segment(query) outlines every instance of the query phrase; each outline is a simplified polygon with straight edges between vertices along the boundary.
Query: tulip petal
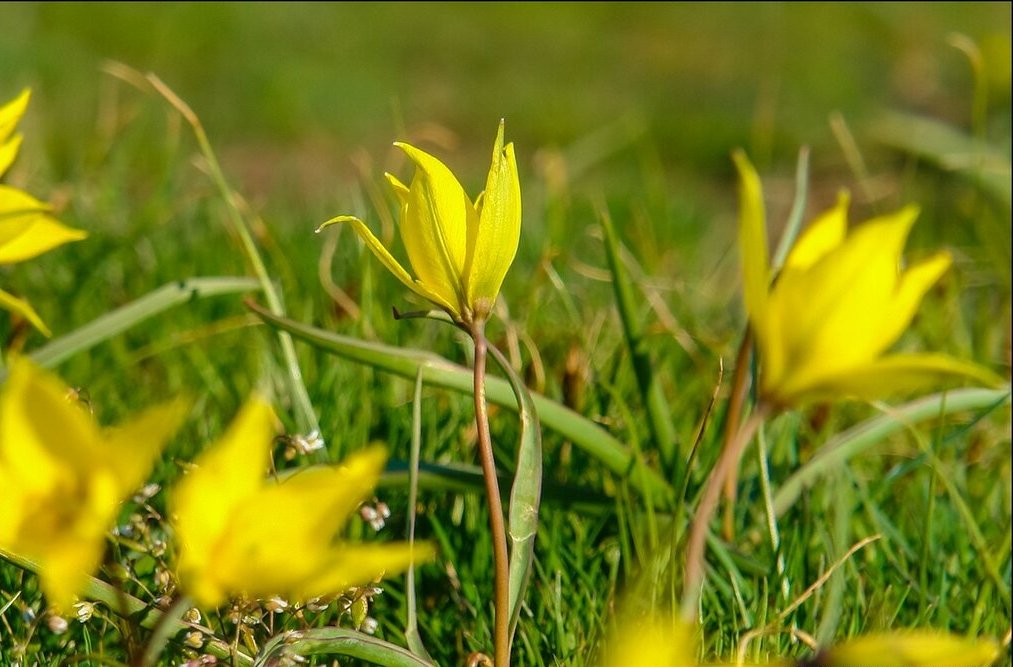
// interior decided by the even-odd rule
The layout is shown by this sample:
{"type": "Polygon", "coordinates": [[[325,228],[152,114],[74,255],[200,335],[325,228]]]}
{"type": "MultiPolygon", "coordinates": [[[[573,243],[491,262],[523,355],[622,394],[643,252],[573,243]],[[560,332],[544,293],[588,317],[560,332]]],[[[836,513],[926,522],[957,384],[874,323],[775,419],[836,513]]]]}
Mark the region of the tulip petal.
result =
{"type": "Polygon", "coordinates": [[[468,255],[466,264],[467,288],[467,301],[483,316],[488,314],[497,296],[504,278],[516,254],[521,229],[521,196],[515,155],[512,143],[504,147],[504,124],[501,120],[494,146],[491,165],[485,190],[474,207],[481,211],[470,223],[468,231],[468,255]]]}
{"type": "Polygon", "coordinates": [[[435,555],[435,550],[431,544],[421,543],[396,542],[377,544],[344,544],[334,549],[316,578],[306,582],[301,591],[302,595],[307,597],[335,592],[374,581],[385,575],[393,575],[405,571],[413,562],[417,564],[432,559],[435,555]]]}
{"type": "Polygon", "coordinates": [[[94,466],[94,459],[100,455],[98,448],[99,433],[88,414],[68,396],[69,389],[61,380],[20,357],[11,365],[10,374],[0,398],[0,456],[4,467],[21,479],[22,484],[29,492],[42,492],[63,484],[70,485],[74,471],[90,471],[94,466]]]}
{"type": "Polygon", "coordinates": [[[739,197],[740,212],[739,217],[738,243],[743,267],[743,293],[746,309],[757,336],[763,339],[766,335],[766,316],[769,281],[768,247],[762,189],[759,176],[743,151],[737,149],[732,156],[740,176],[739,197]]]}
{"type": "Polygon", "coordinates": [[[275,417],[271,408],[263,399],[253,398],[247,402],[216,446],[204,452],[195,462],[195,467],[177,483],[172,496],[171,509],[176,519],[177,537],[182,545],[178,565],[180,576],[197,596],[213,597],[207,590],[214,587],[207,580],[208,565],[216,555],[219,539],[229,524],[232,514],[261,487],[275,430],[275,417]]]}
{"type": "Polygon", "coordinates": [[[401,219],[401,234],[410,262],[420,281],[447,301],[463,305],[465,299],[463,280],[467,251],[469,215],[474,215],[474,207],[453,173],[438,159],[408,144],[395,142],[418,167],[409,188],[407,219],[401,219]]]}
{"type": "Polygon", "coordinates": [[[874,664],[878,667],[986,667],[999,658],[1000,650],[995,641],[960,637],[933,631],[914,631],[912,632],[875,634],[857,638],[827,650],[821,657],[821,664],[827,667],[851,667],[874,664]]]}
{"type": "Polygon", "coordinates": [[[451,305],[444,297],[413,278],[362,221],[355,216],[341,215],[325,222],[318,227],[317,233],[333,224],[344,223],[350,224],[354,230],[372,252],[396,278],[412,291],[455,314],[459,312],[457,308],[451,305]]]}
{"type": "Polygon", "coordinates": [[[0,107],[0,143],[5,142],[12,134],[15,128],[27,109],[30,97],[30,89],[24,89],[16,98],[0,107]]]}
{"type": "Polygon", "coordinates": [[[178,399],[149,409],[125,423],[107,430],[104,435],[106,461],[110,469],[116,471],[118,480],[124,492],[129,492],[137,488],[149,474],[153,463],[167,441],[179,428],[189,410],[188,401],[178,399]]]}
{"type": "Polygon", "coordinates": [[[401,206],[407,205],[410,189],[392,174],[385,172],[384,176],[388,181],[398,199],[401,206]]]}
{"type": "Polygon", "coordinates": [[[27,301],[18,298],[4,290],[0,290],[0,308],[13,312],[23,317],[27,320],[40,332],[47,337],[51,337],[52,333],[37,313],[27,301]]]}
{"type": "Polygon", "coordinates": [[[853,231],[841,245],[825,255],[818,263],[805,270],[785,269],[779,277],[770,294],[769,315],[771,319],[782,323],[781,349],[778,353],[791,374],[791,379],[768,377],[765,383],[798,386],[827,375],[832,375],[872,360],[894,341],[882,335],[884,323],[892,320],[894,295],[898,280],[898,268],[904,243],[917,214],[917,207],[909,206],[894,214],[863,224],[853,231]]]}
{"type": "Polygon", "coordinates": [[[16,263],[34,257],[66,243],[82,239],[88,236],[86,232],[65,226],[47,214],[49,207],[22,191],[6,186],[0,186],[0,264],[16,263]]]}
{"type": "Polygon", "coordinates": [[[0,177],[4,174],[14,161],[19,151],[22,141],[22,136],[19,134],[4,142],[0,143],[0,177]]]}
{"type": "Polygon", "coordinates": [[[814,220],[798,239],[792,248],[785,263],[785,268],[803,270],[808,268],[823,258],[831,251],[841,245],[847,232],[847,213],[850,197],[846,191],[839,194],[837,204],[832,208],[814,220]]]}
{"type": "Polygon", "coordinates": [[[1000,386],[1003,382],[1001,378],[983,367],[942,354],[932,353],[890,355],[843,371],[805,378],[798,382],[790,382],[781,387],[779,397],[787,404],[797,404],[835,399],[844,396],[870,400],[927,389],[937,388],[940,383],[968,380],[993,387],[1000,386]]]}

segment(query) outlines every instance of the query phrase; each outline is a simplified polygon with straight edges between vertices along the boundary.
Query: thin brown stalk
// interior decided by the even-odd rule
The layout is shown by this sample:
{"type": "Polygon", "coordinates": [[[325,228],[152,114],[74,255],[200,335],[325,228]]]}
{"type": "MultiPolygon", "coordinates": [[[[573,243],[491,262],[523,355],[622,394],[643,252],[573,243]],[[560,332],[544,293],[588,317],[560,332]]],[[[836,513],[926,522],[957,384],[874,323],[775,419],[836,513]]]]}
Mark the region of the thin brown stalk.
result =
{"type": "Polygon", "coordinates": [[[761,403],[737,433],[735,437],[723,450],[705,485],[704,492],[692,522],[687,548],[684,588],[681,609],[684,620],[690,622],[695,621],[705,575],[704,553],[709,524],[717,508],[723,484],[733,470],[737,467],[746,448],[769,412],[767,407],[761,403]]]}
{"type": "Polygon", "coordinates": [[[485,376],[488,346],[484,333],[484,323],[478,322],[471,325],[470,332],[475,345],[474,386],[475,414],[479,448],[490,518],[490,527],[494,549],[495,589],[494,600],[494,627],[495,667],[508,667],[510,662],[509,612],[509,568],[506,529],[491,439],[485,391],[485,376]]]}

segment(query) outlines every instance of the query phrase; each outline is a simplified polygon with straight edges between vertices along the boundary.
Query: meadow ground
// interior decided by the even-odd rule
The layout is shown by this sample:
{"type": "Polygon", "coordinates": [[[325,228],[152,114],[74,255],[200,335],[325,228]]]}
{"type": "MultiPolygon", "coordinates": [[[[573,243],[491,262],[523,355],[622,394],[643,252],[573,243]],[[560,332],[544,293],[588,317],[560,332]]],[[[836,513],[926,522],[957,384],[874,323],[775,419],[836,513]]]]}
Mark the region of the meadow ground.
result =
{"type": "MultiPolygon", "coordinates": [[[[939,351],[980,363],[1008,379],[1010,360],[1010,8],[1008,4],[855,5],[457,4],[54,4],[0,6],[0,102],[32,87],[20,158],[4,180],[53,203],[61,221],[90,233],[88,239],[4,270],[4,288],[31,300],[57,338],[166,284],[197,277],[252,275],[226,205],[188,124],[138,73],[154,72],[198,113],[291,319],[346,336],[435,353],[467,366],[467,339],[436,322],[392,319],[391,307],[410,311],[423,305],[381,267],[349,230],[313,235],[319,223],[342,212],[359,215],[403,256],[384,170],[408,180],[411,167],[390,142],[404,139],[442,157],[472,194],[481,188],[498,119],[517,148],[524,207],[520,247],[489,331],[533,388],[584,415],[644,458],[692,509],[718,454],[731,371],[745,325],[735,239],[737,206],[732,150],[745,148],[765,181],[771,235],[776,239],[794,199],[797,152],[811,147],[806,219],[830,206],[842,187],[853,192],[852,222],[917,202],[922,208],[906,254],[951,249],[954,267],[926,297],[900,349],[939,351]],[[622,319],[635,323],[676,447],[665,457],[655,443],[656,419],[631,357],[622,319]],[[606,210],[619,232],[621,270],[632,283],[628,312],[620,313],[600,224],[606,210]]],[[[882,404],[842,403],[793,411],[768,424],[763,450],[746,454],[729,523],[733,534],[710,555],[711,576],[701,604],[707,656],[730,658],[753,629],[745,657],[807,656],[806,636],[822,642],[885,628],[928,627],[1006,640],[1000,664],[1010,665],[1010,415],[1008,393],[992,406],[940,413],[871,443],[789,498],[786,483],[834,437],[886,410],[882,404]],[[773,524],[764,508],[766,494],[785,503],[773,524]]],[[[515,643],[515,665],[593,665],[618,610],[678,600],[685,513],[646,503],[637,478],[612,471],[577,442],[545,427],[543,503],[534,573],[515,643]]],[[[194,455],[217,437],[256,387],[270,394],[291,433],[300,428],[276,336],[234,294],[182,302],[56,365],[105,424],[179,393],[194,397],[194,409],[151,476],[167,488],[194,455]]],[[[480,487],[436,474],[419,492],[417,534],[439,547],[439,558],[419,570],[418,621],[422,640],[438,664],[455,665],[491,645],[492,556],[480,487]]],[[[299,366],[327,448],[308,460],[335,460],[374,441],[386,445],[395,464],[409,459],[414,382],[297,342],[299,366]]],[[[45,609],[34,575],[0,562],[0,664],[115,664],[129,649],[121,621],[107,609],[57,635],[35,618],[45,609]]],[[[471,399],[429,386],[422,397],[422,462],[478,465],[471,399]]],[[[378,636],[404,646],[405,584],[399,576],[385,582],[369,608],[378,636]]],[[[121,538],[110,553],[128,567],[131,591],[144,599],[162,562],[121,538]]],[[[339,622],[335,605],[319,613],[266,615],[255,633],[258,642],[277,630],[339,622]]],[[[513,412],[492,408],[492,432],[501,468],[512,471],[517,428],[513,412]]],[[[401,538],[406,518],[407,487],[396,479],[376,492],[393,512],[380,536],[401,538]]],[[[0,324],[6,351],[32,352],[48,341],[5,315],[0,324]]],[[[165,664],[181,663],[189,648],[171,643],[165,664]]],[[[153,509],[164,513],[164,492],[150,499],[153,509]]]]}

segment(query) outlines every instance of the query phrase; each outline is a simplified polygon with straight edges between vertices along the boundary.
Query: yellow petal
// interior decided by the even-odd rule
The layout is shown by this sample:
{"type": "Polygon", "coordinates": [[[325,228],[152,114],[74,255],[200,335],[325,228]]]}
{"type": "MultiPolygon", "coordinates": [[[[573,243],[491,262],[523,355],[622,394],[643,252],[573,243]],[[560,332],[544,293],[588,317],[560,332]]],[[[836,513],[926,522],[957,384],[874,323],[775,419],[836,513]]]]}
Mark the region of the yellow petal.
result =
{"type": "Polygon", "coordinates": [[[169,438],[181,425],[189,410],[189,401],[179,399],[149,409],[125,423],[107,431],[104,435],[104,446],[109,468],[115,471],[124,493],[129,493],[138,487],[148,475],[154,462],[169,438]]]}
{"type": "Polygon", "coordinates": [[[86,238],[87,232],[65,226],[49,215],[41,214],[28,215],[29,223],[24,231],[10,239],[0,245],[0,264],[7,264],[20,262],[35,257],[61,245],[86,238]]]}
{"type": "Polygon", "coordinates": [[[941,251],[909,267],[900,277],[893,295],[888,315],[880,325],[875,334],[876,339],[872,343],[883,351],[900,337],[909,326],[925,294],[942,276],[950,267],[952,259],[948,252],[941,251]]]}
{"type": "Polygon", "coordinates": [[[408,213],[400,222],[401,235],[411,264],[421,282],[448,302],[462,304],[465,297],[463,280],[467,249],[468,216],[475,216],[474,207],[453,173],[438,159],[410,145],[398,142],[394,144],[402,149],[417,167],[409,189],[408,203],[404,210],[408,213]]]}
{"type": "Polygon", "coordinates": [[[738,244],[743,268],[743,293],[746,309],[757,336],[762,339],[767,337],[766,326],[767,299],[769,283],[769,271],[766,226],[761,183],[758,175],[743,151],[737,149],[732,156],[740,176],[739,198],[740,206],[738,244]]]}
{"type": "Polygon", "coordinates": [[[387,179],[399,201],[399,203],[402,207],[407,205],[410,189],[392,174],[385,172],[384,176],[387,179]]]}
{"type": "Polygon", "coordinates": [[[421,296],[446,309],[455,315],[459,315],[458,309],[442,296],[415,280],[402,266],[361,220],[353,216],[341,215],[327,221],[318,227],[317,233],[333,224],[344,223],[350,224],[359,237],[365,242],[367,246],[386,268],[407,287],[421,296]]]}
{"type": "Polygon", "coordinates": [[[430,543],[416,543],[413,548],[407,541],[398,543],[338,545],[325,560],[325,564],[316,577],[303,583],[298,593],[303,598],[317,596],[344,590],[350,587],[365,584],[385,576],[394,576],[406,570],[413,563],[418,564],[433,559],[436,551],[430,543]]]}
{"type": "MultiPolygon", "coordinates": [[[[203,589],[210,574],[208,566],[234,513],[262,487],[270,449],[275,435],[275,418],[271,407],[259,397],[247,402],[221,439],[198,457],[192,470],[178,482],[172,495],[171,510],[175,517],[176,535],[180,544],[179,575],[189,589],[203,589]]],[[[202,595],[201,590],[194,590],[194,595],[202,595]]]]}
{"type": "Polygon", "coordinates": [[[765,384],[791,384],[795,389],[822,376],[836,374],[874,359],[892,342],[882,335],[884,324],[892,319],[895,292],[898,282],[898,268],[904,243],[917,214],[917,208],[909,206],[895,214],[863,224],[849,235],[842,244],[827,254],[816,264],[806,269],[785,268],[771,290],[768,315],[770,319],[781,323],[780,354],[790,379],[767,377],[765,384]]]}
{"type": "Polygon", "coordinates": [[[642,618],[635,622],[627,621],[621,624],[608,645],[606,655],[605,667],[631,667],[635,665],[654,665],[668,667],[697,667],[696,628],[673,618],[642,618]]]}
{"type": "Polygon", "coordinates": [[[14,161],[19,151],[22,141],[22,136],[18,134],[6,141],[0,143],[0,177],[5,173],[14,161]]]}
{"type": "Polygon", "coordinates": [[[858,638],[827,650],[820,664],[830,667],[987,667],[999,659],[1000,649],[994,641],[988,640],[964,638],[933,631],[916,631],[916,632],[876,634],[858,638]]]}
{"type": "Polygon", "coordinates": [[[0,107],[0,143],[5,142],[12,134],[15,128],[25,112],[30,98],[30,90],[26,88],[13,100],[0,107]]]}
{"type": "Polygon", "coordinates": [[[12,295],[4,290],[0,290],[0,308],[16,313],[26,319],[46,337],[50,337],[52,333],[29,303],[12,295]]]}
{"type": "Polygon", "coordinates": [[[935,389],[944,383],[951,383],[962,380],[993,387],[1001,386],[1004,380],[985,368],[941,354],[924,353],[920,354],[899,354],[887,356],[833,375],[826,375],[808,379],[802,385],[786,384],[779,395],[784,404],[798,404],[816,401],[832,400],[844,396],[870,400],[919,391],[935,389]]]}
{"type": "Polygon", "coordinates": [[[494,146],[491,165],[484,194],[475,206],[480,212],[468,230],[468,255],[466,264],[467,286],[467,302],[483,316],[490,312],[506,273],[515,257],[519,241],[521,222],[521,196],[513,144],[503,146],[504,125],[501,120],[494,146]]]}
{"type": "Polygon", "coordinates": [[[805,270],[820,260],[843,242],[847,231],[847,211],[850,199],[847,191],[839,194],[837,203],[834,207],[817,218],[798,239],[792,248],[785,263],[786,268],[805,270]]]}
{"type": "Polygon", "coordinates": [[[9,377],[0,396],[0,456],[6,469],[21,478],[24,485],[33,490],[48,490],[61,483],[59,478],[71,476],[75,470],[82,472],[93,470],[95,459],[102,456],[99,444],[99,433],[90,416],[68,396],[70,390],[59,378],[41,369],[27,359],[19,358],[12,363],[9,377]]]}
{"type": "Polygon", "coordinates": [[[0,185],[0,245],[1,245],[22,234],[36,214],[47,213],[51,211],[51,207],[19,189],[4,185],[0,185]]]}

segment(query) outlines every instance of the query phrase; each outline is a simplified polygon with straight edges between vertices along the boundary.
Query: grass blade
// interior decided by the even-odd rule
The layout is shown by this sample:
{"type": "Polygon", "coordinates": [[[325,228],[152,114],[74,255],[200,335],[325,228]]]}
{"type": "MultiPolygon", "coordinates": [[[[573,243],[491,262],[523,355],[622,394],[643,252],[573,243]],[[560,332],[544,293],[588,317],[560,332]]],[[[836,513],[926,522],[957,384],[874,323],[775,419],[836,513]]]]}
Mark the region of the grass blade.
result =
{"type": "Polygon", "coordinates": [[[537,533],[542,481],[542,458],[541,431],[536,408],[527,389],[500,350],[490,344],[488,348],[493,357],[506,375],[519,407],[520,432],[515,475],[511,490],[508,513],[508,532],[510,543],[509,572],[510,619],[509,632],[512,641],[519,618],[521,608],[533,568],[534,548],[537,533]]]}
{"type": "MultiPolygon", "coordinates": [[[[405,349],[343,336],[286,318],[277,316],[247,299],[246,305],[266,322],[324,351],[410,379],[422,368],[425,383],[471,395],[473,376],[471,370],[453,363],[433,353],[412,349],[405,349]]],[[[562,435],[621,477],[629,476],[634,480],[643,479],[645,491],[654,494],[654,502],[663,507],[673,507],[674,491],[659,474],[634,456],[624,445],[596,424],[579,414],[543,395],[532,393],[531,397],[541,423],[562,435]]],[[[487,400],[512,410],[518,410],[516,399],[508,383],[502,379],[490,377],[487,381],[487,400]]]]}
{"type": "MultiPolygon", "coordinates": [[[[654,442],[666,466],[674,466],[676,457],[675,433],[670,419],[671,411],[658,380],[653,371],[650,357],[647,352],[643,334],[643,327],[634,305],[633,289],[623,266],[619,248],[619,241],[609,214],[603,207],[600,214],[604,237],[604,243],[618,309],[637,382],[647,412],[649,428],[654,442]]],[[[681,470],[675,477],[681,479],[681,470]]]]}
{"type": "Polygon", "coordinates": [[[169,283],[127,304],[105,314],[85,325],[52,341],[29,354],[30,358],[42,367],[51,368],[73,355],[88,349],[130,328],[175,306],[197,299],[260,290],[260,285],[255,279],[243,277],[201,277],[169,283]]]}
{"type": "Polygon", "coordinates": [[[980,389],[962,389],[930,395],[891,410],[892,414],[872,418],[840,434],[822,446],[813,458],[797,470],[778,490],[774,498],[774,509],[777,516],[782,516],[796,501],[804,489],[813,485],[816,480],[838,468],[849,459],[889,436],[905,428],[908,424],[932,418],[970,410],[982,410],[989,411],[1010,402],[1010,386],[998,390],[980,389]]]}
{"type": "MultiPolygon", "coordinates": [[[[409,474],[408,525],[408,538],[410,545],[415,543],[415,527],[419,463],[422,432],[422,412],[421,408],[423,381],[423,375],[421,367],[416,375],[413,403],[413,418],[409,474]]],[[[432,662],[432,658],[426,649],[419,633],[417,621],[417,600],[416,596],[414,562],[411,562],[406,574],[407,612],[405,635],[408,646],[412,653],[432,662]]]]}
{"type": "MultiPolygon", "coordinates": [[[[144,78],[172,107],[176,109],[191,127],[202,154],[207,163],[212,180],[225,203],[229,214],[228,218],[233,230],[239,237],[245,254],[259,282],[271,312],[282,317],[285,313],[282,300],[272,281],[254,240],[247,223],[238,206],[238,196],[229,185],[208,137],[199,118],[189,105],[173,91],[156,75],[150,73],[144,78]]],[[[284,362],[286,382],[295,411],[296,424],[304,434],[319,430],[319,424],[302,377],[292,338],[280,330],[277,334],[284,362]]]]}

